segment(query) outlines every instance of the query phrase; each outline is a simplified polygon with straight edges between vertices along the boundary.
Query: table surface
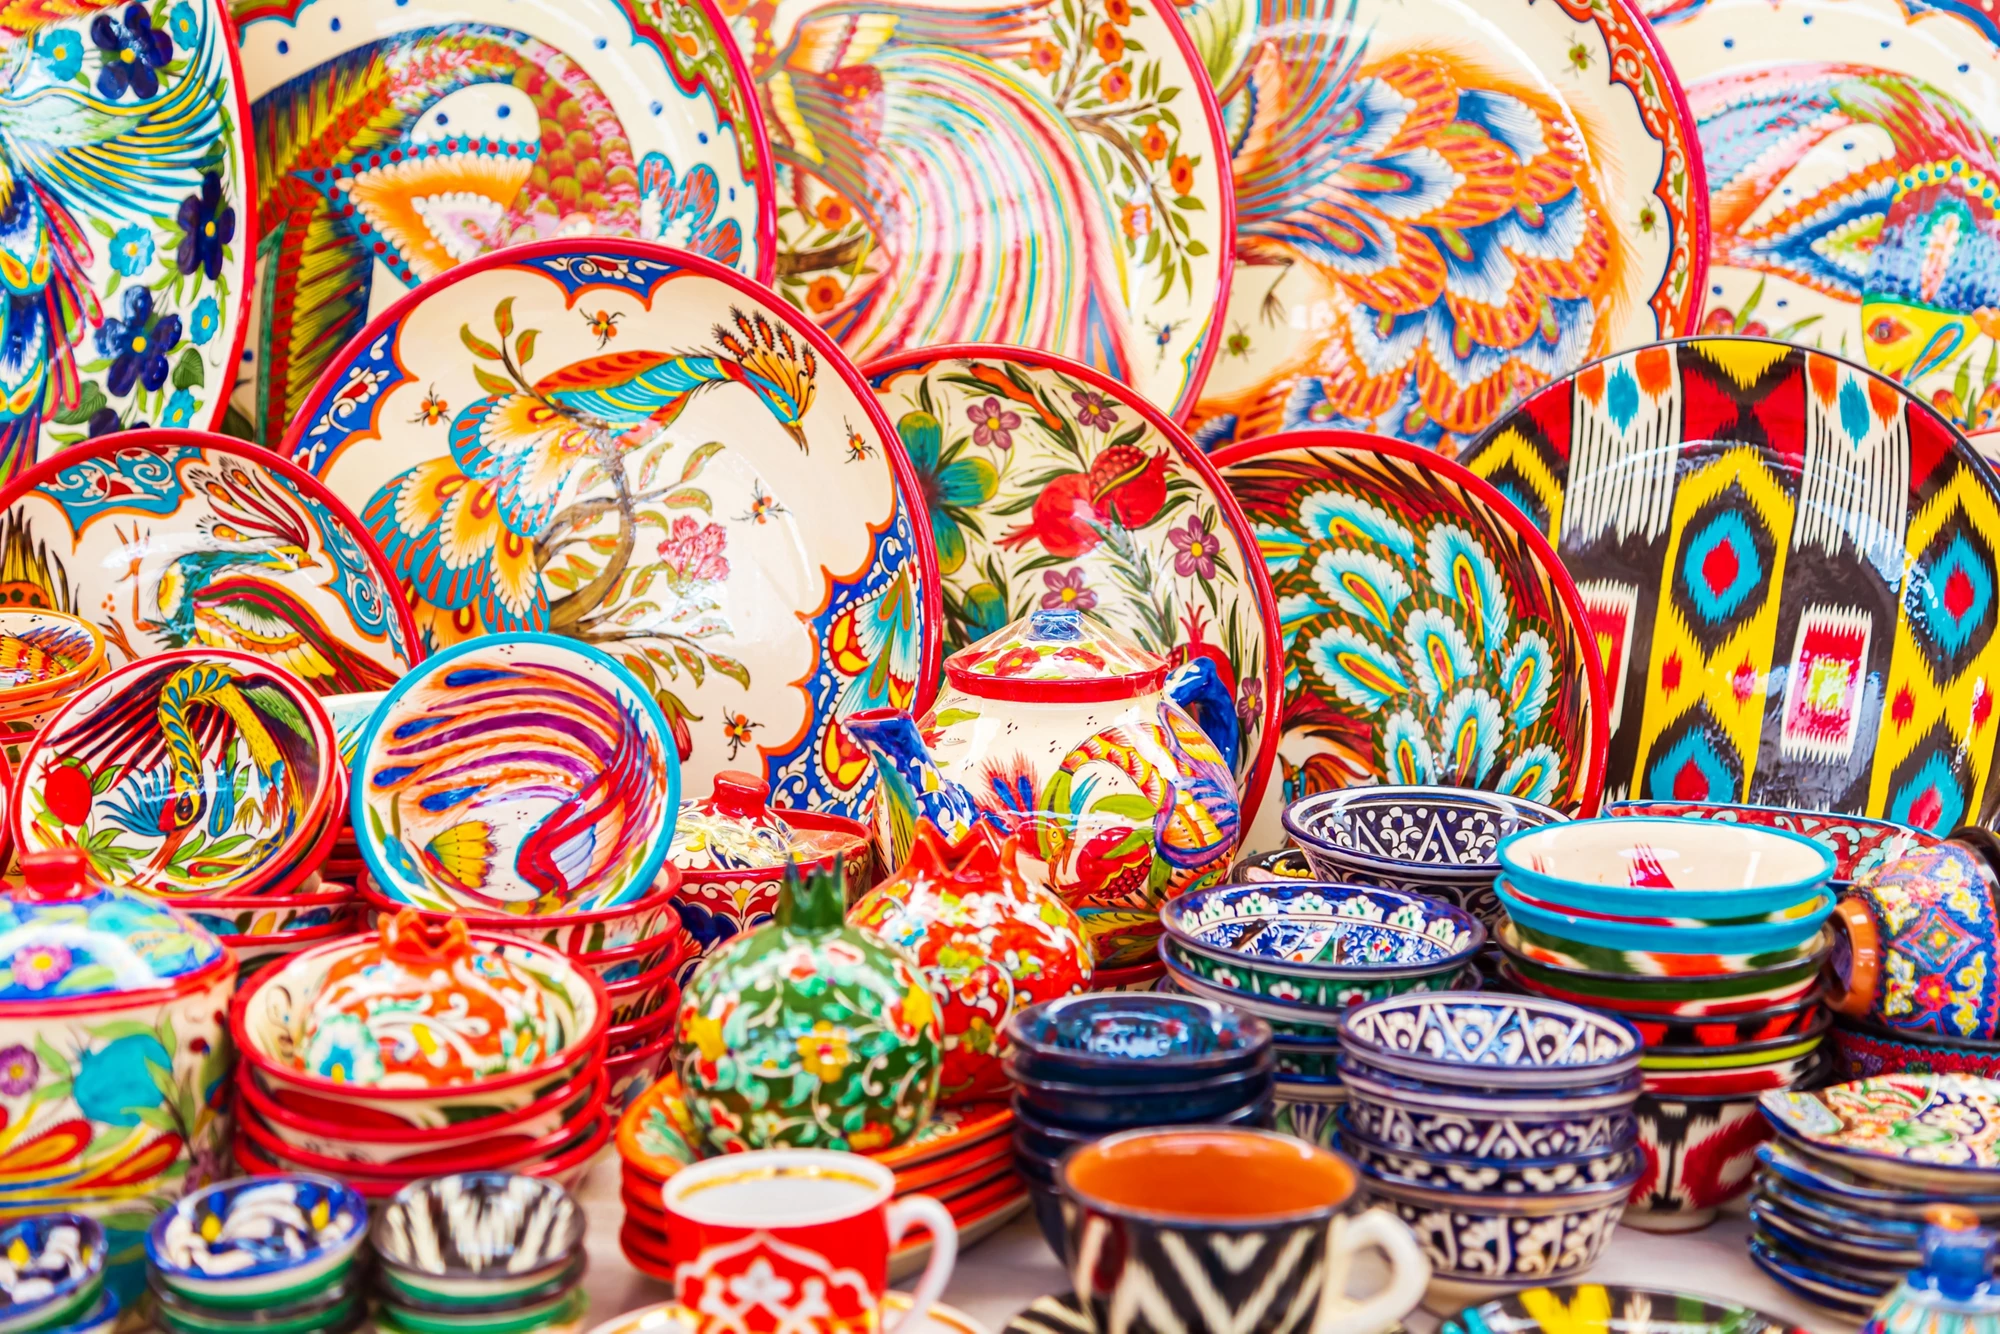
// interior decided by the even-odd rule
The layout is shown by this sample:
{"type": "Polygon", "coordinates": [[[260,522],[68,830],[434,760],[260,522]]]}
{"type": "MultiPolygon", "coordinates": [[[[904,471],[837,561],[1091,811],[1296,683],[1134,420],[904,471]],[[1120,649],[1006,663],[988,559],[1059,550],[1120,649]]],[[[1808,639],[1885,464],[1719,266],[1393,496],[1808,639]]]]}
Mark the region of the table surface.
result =
{"type": "MultiPolygon", "coordinates": [[[[1758,1270],[1746,1256],[1747,1220],[1726,1216],[1702,1231],[1673,1235],[1650,1234],[1622,1226],[1589,1277],[1597,1281],[1668,1288],[1725,1298],[1782,1318],[1816,1334],[1850,1334],[1854,1326],[1785,1292],[1758,1270]]],[[[1069,1290],[1069,1284],[1029,1213],[960,1256],[944,1299],[998,1334],[1016,1312],[1041,1295],[1069,1290]]],[[[586,1284],[591,1306],[586,1328],[633,1309],[661,1302],[671,1294],[667,1285],[637,1272],[622,1255],[616,1239],[624,1217],[618,1195],[620,1164],[613,1153],[596,1162],[580,1193],[591,1223],[587,1238],[590,1266],[586,1284]]],[[[1439,1321],[1420,1309],[1405,1320],[1411,1334],[1432,1334],[1439,1321]]]]}

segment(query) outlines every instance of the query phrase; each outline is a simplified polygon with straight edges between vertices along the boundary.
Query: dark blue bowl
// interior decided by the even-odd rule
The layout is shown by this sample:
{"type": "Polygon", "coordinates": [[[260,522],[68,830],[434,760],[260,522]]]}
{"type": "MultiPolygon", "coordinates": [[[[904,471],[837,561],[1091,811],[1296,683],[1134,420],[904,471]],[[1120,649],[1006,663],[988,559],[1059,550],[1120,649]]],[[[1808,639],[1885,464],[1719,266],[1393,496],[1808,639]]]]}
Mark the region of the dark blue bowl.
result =
{"type": "Polygon", "coordinates": [[[1263,1019],[1216,1001],[1176,994],[1103,992],[1066,997],[1017,1011],[1007,1022],[1006,1034],[1016,1061],[1025,1074],[1047,1080],[1092,1084],[1146,1084],[1177,1083],[1239,1071],[1254,1066],[1272,1042],[1272,1029],[1263,1019]]]}
{"type": "Polygon", "coordinates": [[[1203,1079],[1171,1083],[1098,1085],[1041,1079],[1025,1073],[1011,1056],[1006,1063],[1006,1071],[1016,1090],[1017,1106],[1025,1104],[1035,1119],[1073,1129],[1105,1131],[1143,1126],[1192,1124],[1217,1121],[1269,1096],[1276,1060],[1267,1046],[1258,1062],[1250,1068],[1203,1079]]]}

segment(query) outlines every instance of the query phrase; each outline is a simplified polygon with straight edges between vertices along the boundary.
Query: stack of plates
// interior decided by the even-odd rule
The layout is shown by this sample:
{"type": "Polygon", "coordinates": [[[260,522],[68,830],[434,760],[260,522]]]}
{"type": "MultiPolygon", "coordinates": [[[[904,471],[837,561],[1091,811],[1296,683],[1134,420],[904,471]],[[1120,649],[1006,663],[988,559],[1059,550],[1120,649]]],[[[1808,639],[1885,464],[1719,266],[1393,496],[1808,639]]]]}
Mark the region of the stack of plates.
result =
{"type": "Polygon", "coordinates": [[[417,1181],[397,1193],[376,1218],[371,1234],[377,1260],[375,1325],[380,1334],[549,1334],[582,1328],[587,1303],[581,1286],[586,1266],[584,1211],[562,1186],[542,1179],[503,1173],[469,1173],[417,1181]]]}
{"type": "Polygon", "coordinates": [[[156,1308],[155,1323],[170,1334],[346,1334],[366,1318],[365,1278],[356,1260],[369,1225],[366,1204],[354,1190],[328,1177],[298,1174],[240,1179],[215,1185],[184,1198],[157,1217],[147,1235],[148,1278],[156,1308]]]}
{"type": "Polygon", "coordinates": [[[105,1283],[106,1241],[102,1226],[92,1218],[72,1213],[50,1213],[18,1219],[0,1226],[0,1328],[12,1334],[110,1334],[119,1321],[121,1303],[105,1283]]]}

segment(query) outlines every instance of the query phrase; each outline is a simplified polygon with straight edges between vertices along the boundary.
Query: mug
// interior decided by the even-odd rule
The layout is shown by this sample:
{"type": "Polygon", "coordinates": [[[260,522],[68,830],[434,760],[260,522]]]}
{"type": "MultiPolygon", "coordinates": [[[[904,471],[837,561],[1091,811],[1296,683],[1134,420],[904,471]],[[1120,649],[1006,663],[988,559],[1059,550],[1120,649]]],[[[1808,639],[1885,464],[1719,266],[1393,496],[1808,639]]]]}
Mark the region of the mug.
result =
{"type": "Polygon", "coordinates": [[[1191,1328],[1251,1334],[1302,1328],[1313,1334],[1382,1334],[1418,1305],[1432,1271],[1408,1227],[1383,1210],[1349,1215],[1360,1181],[1353,1163],[1338,1153],[1271,1132],[1234,1127],[1185,1127],[1128,1131],[1080,1148],[1066,1160],[1061,1173],[1070,1271],[1077,1299],[1090,1312],[1097,1334],[1178,1334],[1191,1328]],[[1354,1255],[1371,1245],[1385,1254],[1391,1277],[1382,1290],[1359,1302],[1346,1295],[1347,1279],[1354,1255]]]}
{"type": "Polygon", "coordinates": [[[1892,861],[1840,899],[1832,921],[1837,939],[1829,965],[1828,1006],[1839,1014],[1898,1030],[1976,1041],[2000,1039],[2000,947],[2000,912],[1995,911],[2000,882],[1989,860],[1988,844],[1954,839],[1915,849],[1892,861]]]}
{"type": "Polygon", "coordinates": [[[661,1187],[677,1299],[694,1320],[693,1334],[820,1334],[859,1329],[893,1330],[913,1313],[926,1313],[942,1293],[956,1260],[957,1228],[943,1204],[922,1194],[894,1199],[894,1173],[866,1156],[819,1150],[766,1150],[729,1155],[680,1168],[661,1187]],[[931,1235],[931,1254],[906,1315],[881,1324],[891,1251],[911,1227],[921,1225],[931,1235]]]}

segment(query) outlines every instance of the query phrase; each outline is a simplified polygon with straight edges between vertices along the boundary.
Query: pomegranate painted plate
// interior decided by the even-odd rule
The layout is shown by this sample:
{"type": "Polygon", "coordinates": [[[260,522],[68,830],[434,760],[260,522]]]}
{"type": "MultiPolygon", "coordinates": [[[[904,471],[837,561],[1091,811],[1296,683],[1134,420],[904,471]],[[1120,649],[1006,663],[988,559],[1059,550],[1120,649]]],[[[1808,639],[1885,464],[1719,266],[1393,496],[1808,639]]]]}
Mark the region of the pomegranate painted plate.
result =
{"type": "Polygon", "coordinates": [[[848,360],[807,320],[750,280],[701,258],[633,241],[588,240],[523,247],[471,260],[402,299],[342,350],[286,441],[286,451],[354,506],[384,550],[430,649],[495,632],[544,631],[599,646],[636,675],[667,716],[692,790],[705,791],[719,770],[755,768],[781,805],[851,815],[864,809],[875,778],[866,757],[833,722],[839,714],[886,705],[922,708],[938,673],[937,575],[927,525],[913,524],[900,496],[919,494],[901,445],[848,360]]]}
{"type": "Polygon", "coordinates": [[[264,267],[236,405],[259,441],[277,444],[341,345],[411,288],[478,254],[537,240],[588,235],[634,237],[684,248],[768,282],[775,257],[775,197],[767,138],[747,73],[710,0],[511,0],[500,8],[431,0],[239,0],[235,8],[254,123],[260,230],[253,237],[264,267]]]}

